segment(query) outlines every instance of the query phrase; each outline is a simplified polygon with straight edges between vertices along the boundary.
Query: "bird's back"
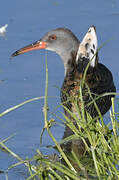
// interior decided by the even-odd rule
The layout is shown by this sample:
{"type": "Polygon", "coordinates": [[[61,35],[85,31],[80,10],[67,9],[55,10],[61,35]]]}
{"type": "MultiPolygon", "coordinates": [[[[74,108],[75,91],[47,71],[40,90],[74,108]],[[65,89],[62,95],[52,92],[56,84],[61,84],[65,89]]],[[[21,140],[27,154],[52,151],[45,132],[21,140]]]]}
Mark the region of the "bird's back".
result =
{"type": "MultiPolygon", "coordinates": [[[[102,64],[98,63],[96,67],[88,71],[85,78],[86,85],[83,86],[82,91],[83,99],[85,106],[85,108],[92,117],[94,117],[98,115],[98,113],[95,108],[95,106],[92,102],[92,104],[88,106],[89,102],[91,102],[92,101],[90,95],[90,94],[88,91],[87,86],[89,87],[91,94],[94,99],[98,96],[105,94],[103,93],[116,92],[116,89],[113,80],[112,74],[110,70],[102,64]]],[[[79,109],[81,105],[80,98],[80,87],[83,76],[83,74],[78,71],[78,67],[72,66],[75,68],[69,69],[63,83],[62,88],[61,95],[61,99],[62,103],[64,103],[68,109],[75,113],[75,108],[74,102],[77,97],[79,100],[79,109]]],[[[114,95],[107,95],[99,98],[96,102],[101,113],[103,115],[110,109],[111,105],[111,97],[114,97],[114,95]]]]}

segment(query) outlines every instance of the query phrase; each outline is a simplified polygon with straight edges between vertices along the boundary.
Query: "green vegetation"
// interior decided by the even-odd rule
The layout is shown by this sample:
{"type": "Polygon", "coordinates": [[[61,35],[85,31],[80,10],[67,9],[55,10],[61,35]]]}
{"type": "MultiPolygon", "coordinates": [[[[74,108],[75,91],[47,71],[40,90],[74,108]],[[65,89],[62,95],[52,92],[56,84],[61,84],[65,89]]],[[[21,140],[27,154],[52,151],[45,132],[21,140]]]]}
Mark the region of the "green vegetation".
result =
{"type": "MultiPolygon", "coordinates": [[[[18,155],[10,150],[5,144],[11,137],[0,141],[1,150],[8,153],[12,156],[18,160],[18,163],[12,165],[5,171],[0,170],[0,173],[5,173],[6,180],[9,180],[7,173],[10,169],[16,166],[23,164],[29,171],[29,177],[25,180],[29,180],[31,179],[35,180],[37,176],[41,180],[47,180],[51,179],[54,180],[56,179],[61,180],[65,179],[67,180],[71,179],[76,180],[82,179],[81,180],[96,179],[103,180],[101,179],[108,180],[117,180],[119,177],[119,113],[115,112],[115,108],[114,99],[112,99],[112,108],[110,112],[110,120],[109,124],[105,124],[105,123],[94,100],[91,95],[89,88],[88,91],[92,99],[92,103],[94,103],[99,115],[98,120],[93,118],[85,111],[84,106],[82,95],[82,87],[85,81],[83,78],[79,93],[80,95],[80,99],[82,106],[82,111],[80,112],[77,104],[75,99],[75,104],[77,108],[77,111],[81,120],[74,114],[67,109],[63,104],[60,105],[68,111],[70,115],[74,118],[77,124],[77,127],[74,126],[70,119],[67,118],[65,114],[63,114],[63,118],[59,117],[60,120],[71,128],[74,133],[75,134],[65,139],[60,142],[57,142],[52,133],[50,129],[55,123],[55,120],[49,119],[47,115],[48,111],[48,74],[47,61],[46,63],[46,82],[45,97],[39,97],[28,100],[1,113],[0,116],[1,117],[10,112],[18,108],[23,105],[37,100],[44,99],[44,107],[43,111],[44,115],[44,121],[45,125],[41,134],[41,136],[46,128],[48,133],[55,145],[55,148],[59,151],[59,155],[57,154],[47,156],[43,154],[38,150],[36,150],[36,155],[31,159],[23,159],[18,155]],[[69,154],[65,153],[61,148],[60,144],[67,141],[71,140],[74,139],[81,139],[85,145],[85,153],[81,156],[74,152],[73,151],[69,154]],[[88,118],[88,120],[85,119],[85,113],[88,118]],[[34,165],[34,162],[37,162],[37,165],[34,165]],[[65,162],[65,165],[61,163],[61,162],[65,162]]],[[[102,95],[104,96],[110,94],[107,93],[102,95]]],[[[41,137],[41,143],[42,141],[42,136],[41,137]]]]}

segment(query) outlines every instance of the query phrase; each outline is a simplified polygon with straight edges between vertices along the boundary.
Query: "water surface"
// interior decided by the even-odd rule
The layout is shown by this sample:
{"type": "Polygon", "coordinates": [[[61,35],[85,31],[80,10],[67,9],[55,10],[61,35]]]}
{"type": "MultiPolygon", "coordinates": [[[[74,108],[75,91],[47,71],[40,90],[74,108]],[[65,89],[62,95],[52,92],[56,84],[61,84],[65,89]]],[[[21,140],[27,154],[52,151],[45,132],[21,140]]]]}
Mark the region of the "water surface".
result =
{"type": "MultiPolygon", "coordinates": [[[[66,27],[72,30],[80,40],[81,40],[90,25],[95,25],[97,29],[98,40],[100,45],[108,40],[110,41],[99,51],[100,62],[104,63],[113,73],[115,83],[118,91],[119,83],[118,79],[119,75],[118,69],[119,65],[118,56],[119,48],[118,44],[119,40],[119,25],[118,21],[119,17],[119,1],[117,0],[93,1],[89,2],[81,0],[74,1],[74,0],[67,1],[29,0],[11,0],[13,1],[3,0],[0,5],[0,26],[8,23],[6,38],[0,37],[0,90],[1,94],[0,99],[0,112],[30,98],[42,96],[44,95],[45,83],[45,58],[46,52],[43,50],[30,52],[12,59],[9,57],[14,51],[41,38],[45,33],[52,29],[59,27],[66,27]]],[[[44,104],[43,100],[39,100],[28,104],[12,112],[1,118],[0,123],[0,138],[4,139],[14,133],[17,134],[5,144],[23,158],[32,157],[36,149],[39,148],[44,153],[52,153],[45,148],[45,145],[52,144],[52,142],[46,132],[43,137],[43,142],[44,148],[39,146],[40,132],[44,125],[42,108],[44,104]]],[[[56,86],[61,87],[64,77],[64,70],[62,62],[59,57],[59,56],[52,52],[47,52],[49,76],[49,96],[59,96],[60,92],[56,86]]],[[[9,179],[24,180],[28,175],[23,166],[19,166],[9,171],[8,175],[9,179]]],[[[0,169],[5,170],[9,166],[17,161],[9,155],[2,152],[0,152],[0,169]]],[[[57,140],[60,140],[63,134],[63,127],[55,126],[52,130],[57,140]]],[[[55,99],[49,99],[50,112],[54,110],[55,106],[60,103],[60,98],[55,99]]],[[[1,179],[5,179],[5,176],[1,175],[1,179]]],[[[49,113],[49,118],[53,117],[49,113]]]]}

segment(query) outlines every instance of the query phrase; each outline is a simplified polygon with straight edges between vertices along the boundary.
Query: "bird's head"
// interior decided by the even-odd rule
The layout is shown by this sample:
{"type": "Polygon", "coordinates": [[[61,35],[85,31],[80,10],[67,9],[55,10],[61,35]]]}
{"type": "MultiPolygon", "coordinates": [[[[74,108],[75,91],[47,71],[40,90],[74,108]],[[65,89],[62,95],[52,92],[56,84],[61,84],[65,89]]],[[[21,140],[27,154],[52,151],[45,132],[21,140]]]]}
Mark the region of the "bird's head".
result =
{"type": "Polygon", "coordinates": [[[79,45],[79,41],[76,37],[69,29],[63,28],[58,28],[56,29],[51,31],[46,34],[39,40],[33,43],[18,50],[12,54],[13,57],[18,55],[23,54],[30,51],[40,49],[44,49],[56,52],[58,54],[59,54],[64,63],[65,67],[67,64],[67,62],[71,55],[72,50],[73,51],[77,52],[79,45]]]}

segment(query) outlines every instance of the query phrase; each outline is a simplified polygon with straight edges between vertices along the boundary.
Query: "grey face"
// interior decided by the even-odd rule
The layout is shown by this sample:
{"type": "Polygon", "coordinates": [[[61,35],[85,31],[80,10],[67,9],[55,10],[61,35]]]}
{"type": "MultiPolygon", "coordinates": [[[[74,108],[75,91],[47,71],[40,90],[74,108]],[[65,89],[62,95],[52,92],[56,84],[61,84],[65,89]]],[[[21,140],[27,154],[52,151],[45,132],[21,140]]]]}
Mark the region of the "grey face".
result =
{"type": "Polygon", "coordinates": [[[69,55],[67,54],[76,48],[76,50],[77,50],[79,43],[78,39],[76,37],[70,30],[63,28],[57,28],[59,29],[51,30],[53,31],[47,33],[40,41],[47,42],[47,44],[46,49],[51,51],[55,51],[57,53],[61,56],[63,56],[65,54],[69,55]]]}
{"type": "Polygon", "coordinates": [[[73,33],[69,30],[65,28],[58,28],[49,32],[45,35],[40,40],[35,42],[20,49],[13,53],[12,56],[16,56],[33,50],[44,49],[45,49],[56,52],[60,56],[63,61],[66,73],[68,64],[67,66],[68,61],[71,57],[72,50],[73,52],[77,52],[79,45],[79,41],[73,33]]]}

